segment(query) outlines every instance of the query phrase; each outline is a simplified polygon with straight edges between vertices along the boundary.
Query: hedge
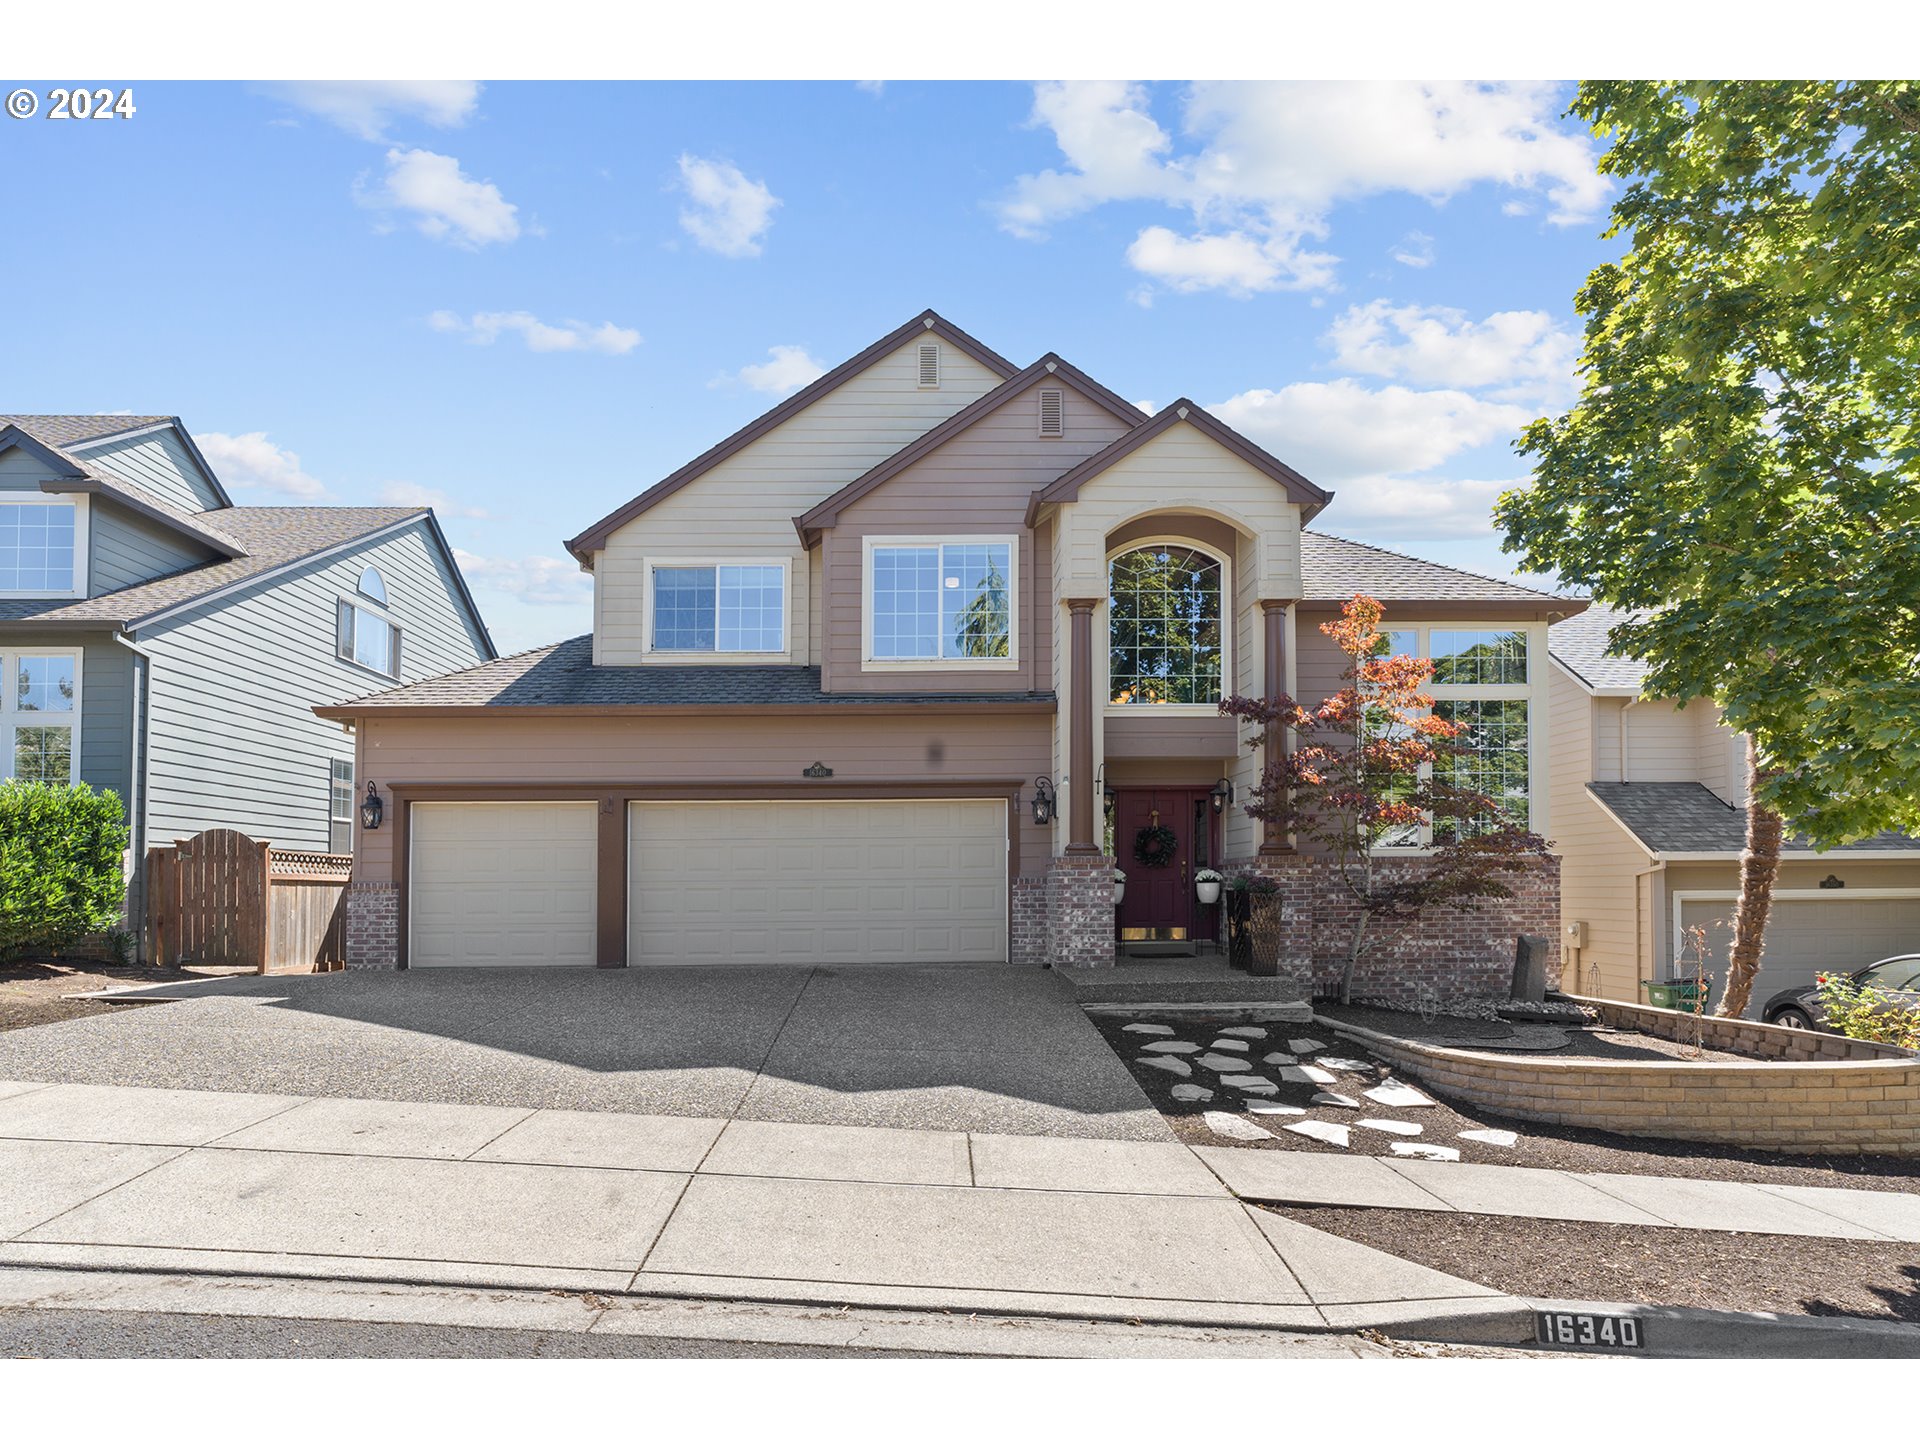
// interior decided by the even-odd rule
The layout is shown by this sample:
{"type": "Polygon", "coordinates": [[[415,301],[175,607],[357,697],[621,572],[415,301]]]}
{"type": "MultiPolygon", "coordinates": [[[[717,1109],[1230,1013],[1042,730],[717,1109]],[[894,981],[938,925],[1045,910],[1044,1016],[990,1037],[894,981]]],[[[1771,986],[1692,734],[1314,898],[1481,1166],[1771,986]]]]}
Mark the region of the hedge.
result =
{"type": "Polygon", "coordinates": [[[10,781],[0,783],[0,959],[55,952],[116,923],[121,914],[125,896],[124,853],[130,837],[119,795],[80,784],[70,786],[10,781]]]}

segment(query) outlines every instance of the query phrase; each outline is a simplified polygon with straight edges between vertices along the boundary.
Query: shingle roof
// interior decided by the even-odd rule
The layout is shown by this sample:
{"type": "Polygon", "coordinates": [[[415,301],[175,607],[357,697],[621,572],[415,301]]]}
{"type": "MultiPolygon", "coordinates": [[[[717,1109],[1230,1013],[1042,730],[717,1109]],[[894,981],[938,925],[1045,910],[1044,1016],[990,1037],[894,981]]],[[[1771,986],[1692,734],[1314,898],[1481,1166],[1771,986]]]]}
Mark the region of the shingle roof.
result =
{"type": "Polygon", "coordinates": [[[0,415],[0,426],[14,424],[48,444],[58,447],[83,443],[124,432],[172,422],[174,417],[157,415],[93,414],[89,415],[0,415]]]}
{"type": "Polygon", "coordinates": [[[248,552],[240,557],[211,563],[86,600],[0,600],[0,622],[131,624],[406,520],[431,513],[422,507],[326,507],[235,507],[215,513],[248,552]]]}
{"type": "Polygon", "coordinates": [[[595,666],[592,661],[592,636],[584,635],[543,648],[321,708],[322,714],[425,707],[504,709],[519,707],[696,706],[756,707],[808,705],[853,708],[904,704],[1053,703],[1052,692],[1015,692],[963,694],[825,693],[819,667],[712,665],[595,666]]]}
{"type": "MultiPolygon", "coordinates": [[[[1724,854],[1736,857],[1745,846],[1746,811],[1727,804],[1704,785],[1694,782],[1589,782],[1587,789],[1648,849],[1656,854],[1724,854]]],[[[1834,848],[1829,853],[1889,850],[1920,852],[1920,838],[1885,832],[1873,837],[1834,848]]],[[[1789,835],[1783,842],[1784,850],[1798,854],[1818,853],[1812,845],[1789,835]]]]}
{"type": "Polygon", "coordinates": [[[1301,533],[1302,598],[1307,601],[1345,601],[1359,591],[1384,601],[1483,601],[1579,604],[1585,601],[1490,578],[1309,529],[1301,533]]]}
{"type": "Polygon", "coordinates": [[[1637,618],[1641,612],[1621,610],[1596,604],[1582,614],[1554,623],[1549,630],[1549,653],[1592,690],[1639,693],[1648,666],[1638,660],[1605,653],[1611,631],[1619,621],[1637,618]]]}

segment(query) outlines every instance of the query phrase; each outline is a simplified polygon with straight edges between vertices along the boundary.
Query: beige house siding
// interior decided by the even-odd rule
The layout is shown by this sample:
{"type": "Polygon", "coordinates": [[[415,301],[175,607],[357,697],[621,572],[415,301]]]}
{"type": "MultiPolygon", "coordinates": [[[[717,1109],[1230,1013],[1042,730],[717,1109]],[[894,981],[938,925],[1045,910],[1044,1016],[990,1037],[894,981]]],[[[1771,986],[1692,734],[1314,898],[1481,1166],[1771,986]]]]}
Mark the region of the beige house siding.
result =
{"type": "MultiPolygon", "coordinates": [[[[710,559],[786,561],[789,565],[789,661],[797,664],[818,653],[811,567],[792,520],[996,385],[1002,378],[952,344],[941,341],[941,384],[936,390],[918,388],[917,352],[923,341],[918,335],[612,534],[596,560],[596,664],[687,663],[685,654],[653,656],[647,649],[647,563],[710,559]]],[[[703,654],[702,663],[781,664],[781,656],[703,654]]]]}

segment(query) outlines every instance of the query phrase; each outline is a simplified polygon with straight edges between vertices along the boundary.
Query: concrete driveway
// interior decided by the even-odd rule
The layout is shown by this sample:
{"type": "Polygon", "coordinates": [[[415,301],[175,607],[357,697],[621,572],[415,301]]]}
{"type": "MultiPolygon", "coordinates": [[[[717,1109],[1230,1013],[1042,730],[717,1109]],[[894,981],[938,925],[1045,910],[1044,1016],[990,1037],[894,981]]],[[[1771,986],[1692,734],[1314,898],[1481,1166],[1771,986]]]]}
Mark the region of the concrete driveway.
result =
{"type": "Polygon", "coordinates": [[[1047,970],[996,966],[889,966],[885,967],[738,967],[623,970],[432,970],[227,979],[181,986],[177,1003],[120,1006],[108,1014],[0,1034],[0,1079],[876,1126],[995,1133],[1173,1141],[1168,1127],[1078,1007],[1074,989],[1047,970]]]}

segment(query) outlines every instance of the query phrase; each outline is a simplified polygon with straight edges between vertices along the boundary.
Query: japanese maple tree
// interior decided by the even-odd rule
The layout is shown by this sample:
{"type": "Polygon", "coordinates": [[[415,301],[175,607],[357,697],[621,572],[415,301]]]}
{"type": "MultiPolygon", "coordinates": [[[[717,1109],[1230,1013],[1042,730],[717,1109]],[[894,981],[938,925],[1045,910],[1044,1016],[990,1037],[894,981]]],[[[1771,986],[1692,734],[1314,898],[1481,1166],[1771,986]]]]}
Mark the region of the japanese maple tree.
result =
{"type": "Polygon", "coordinates": [[[1219,708],[1256,729],[1248,745],[1262,747],[1269,727],[1280,727],[1294,737],[1282,760],[1270,757],[1244,808],[1251,817],[1289,827],[1304,849],[1327,856],[1358,910],[1341,971],[1340,1000],[1349,1003],[1358,964],[1379,944],[1376,920],[1412,918],[1427,908],[1473,909],[1480,900],[1512,895],[1502,877],[1522,872],[1549,848],[1545,840],[1514,820],[1499,798],[1454,781],[1462,760],[1476,753],[1467,724],[1437,715],[1424,688],[1434,674],[1431,660],[1387,654],[1380,601],[1358,594],[1343,605],[1341,617],[1320,627],[1348,658],[1341,689],[1309,708],[1290,697],[1231,696],[1219,708]],[[1417,850],[1419,858],[1393,856],[1393,848],[1417,850]],[[1404,845],[1408,836],[1422,839],[1417,847],[1404,845]]]}

